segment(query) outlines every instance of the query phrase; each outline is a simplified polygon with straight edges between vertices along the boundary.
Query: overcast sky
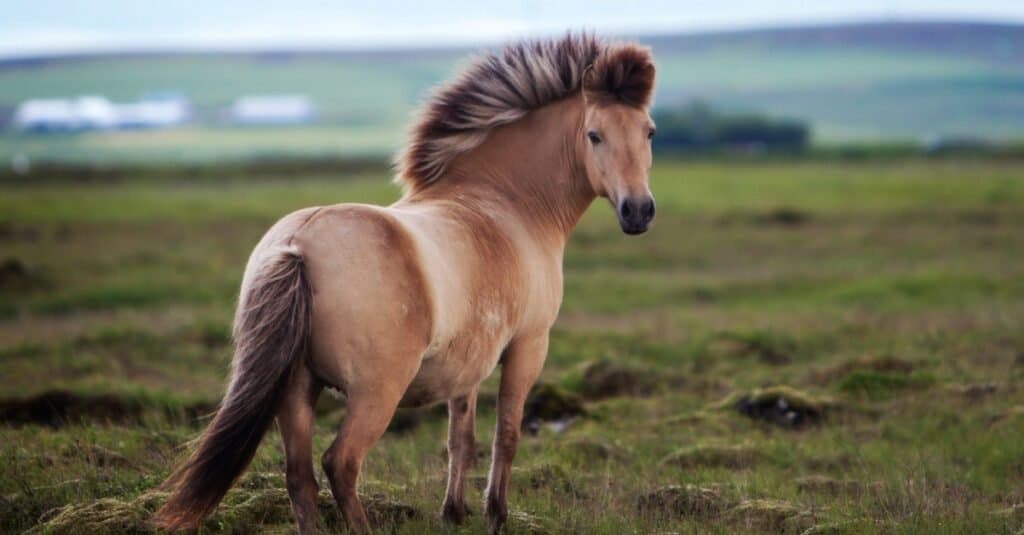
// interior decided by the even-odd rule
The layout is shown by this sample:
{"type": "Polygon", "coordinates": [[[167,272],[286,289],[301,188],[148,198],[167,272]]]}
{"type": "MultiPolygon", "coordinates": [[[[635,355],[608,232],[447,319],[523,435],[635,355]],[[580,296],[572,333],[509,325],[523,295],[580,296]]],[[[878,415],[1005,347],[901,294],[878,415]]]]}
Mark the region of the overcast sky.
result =
{"type": "Polygon", "coordinates": [[[466,44],[493,41],[514,36],[549,33],[582,28],[627,33],[712,30],[859,20],[910,19],[956,19],[1024,23],[1024,0],[615,0],[510,0],[490,5],[479,0],[419,1],[369,0],[285,0],[174,0],[7,0],[0,16],[0,56],[15,56],[57,52],[165,48],[219,49],[331,47],[354,48],[389,46],[466,44]]]}

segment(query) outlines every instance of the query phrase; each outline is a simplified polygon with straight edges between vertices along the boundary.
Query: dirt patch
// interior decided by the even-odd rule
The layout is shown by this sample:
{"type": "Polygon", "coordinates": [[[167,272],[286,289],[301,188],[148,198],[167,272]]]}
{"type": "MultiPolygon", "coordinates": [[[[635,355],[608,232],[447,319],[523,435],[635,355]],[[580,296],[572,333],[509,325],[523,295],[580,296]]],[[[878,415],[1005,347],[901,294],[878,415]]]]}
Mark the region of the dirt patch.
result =
{"type": "Polygon", "coordinates": [[[721,217],[718,222],[723,225],[745,224],[762,227],[797,227],[805,225],[811,222],[813,218],[809,212],[792,207],[780,206],[764,212],[746,212],[730,213],[721,217]]]}
{"type": "Polygon", "coordinates": [[[827,398],[819,398],[787,386],[779,386],[756,390],[749,394],[740,397],[733,405],[736,411],[752,419],[763,421],[788,429],[801,429],[822,423],[827,411],[836,407],[835,402],[827,398]]]}
{"type": "Polygon", "coordinates": [[[52,390],[29,398],[11,398],[0,400],[0,423],[11,426],[32,425],[46,425],[54,428],[85,423],[102,423],[132,425],[141,425],[148,408],[158,409],[156,413],[171,421],[183,421],[187,423],[195,423],[215,410],[216,404],[208,402],[199,402],[182,407],[147,407],[143,400],[109,394],[80,394],[64,390],[52,390]]]}
{"type": "Polygon", "coordinates": [[[717,518],[721,512],[732,506],[721,494],[717,489],[687,485],[683,486],[671,485],[654,490],[638,497],[636,504],[637,509],[642,513],[667,513],[676,516],[704,519],[717,518]]]}
{"type": "Polygon", "coordinates": [[[7,241],[19,241],[34,242],[40,239],[42,232],[37,228],[32,226],[16,224],[10,221],[0,221],[0,240],[7,241]]]}
{"type": "Polygon", "coordinates": [[[0,400],[0,422],[10,425],[40,424],[57,428],[67,425],[87,422],[132,423],[136,424],[141,422],[143,411],[142,403],[134,400],[127,400],[110,394],[92,395],[83,395],[61,390],[52,390],[30,398],[0,400]]]}
{"type": "Polygon", "coordinates": [[[537,383],[531,390],[527,398],[524,409],[522,425],[523,429],[536,434],[544,422],[565,422],[572,419],[584,416],[586,412],[581,399],[575,395],[548,383],[537,383]]]}
{"type": "Polygon", "coordinates": [[[884,398],[905,390],[920,390],[932,386],[936,381],[935,377],[929,374],[915,372],[911,374],[888,372],[860,371],[853,371],[839,382],[840,390],[873,398],[884,398]]]}
{"type": "Polygon", "coordinates": [[[651,394],[657,385],[657,378],[651,373],[631,368],[605,359],[590,363],[584,370],[581,381],[580,394],[587,399],[596,400],[622,396],[645,396],[651,394]]]}
{"type": "Polygon", "coordinates": [[[811,214],[805,211],[790,207],[777,207],[764,214],[759,214],[754,217],[754,221],[762,226],[775,226],[792,227],[801,226],[810,222],[812,218],[811,214]]]}
{"type": "Polygon", "coordinates": [[[892,356],[865,356],[842,363],[827,369],[816,372],[810,378],[812,382],[819,384],[830,384],[843,379],[853,372],[862,371],[881,373],[910,374],[915,370],[915,366],[912,362],[892,356]]]}
{"type": "Polygon", "coordinates": [[[772,365],[783,365],[792,361],[797,350],[797,345],[795,341],[787,336],[776,333],[759,331],[748,333],[729,332],[717,334],[709,343],[708,352],[714,357],[723,357],[736,358],[751,357],[772,365]]]}
{"type": "Polygon", "coordinates": [[[947,386],[947,390],[952,394],[956,395],[969,402],[977,402],[982,400],[995,394],[999,388],[996,383],[976,383],[972,384],[960,384],[947,386]]]}
{"type": "Polygon", "coordinates": [[[764,457],[759,450],[747,445],[731,445],[725,446],[699,445],[678,450],[668,455],[661,460],[661,464],[668,464],[678,466],[682,468],[717,467],[732,469],[743,469],[751,467],[764,457]]]}
{"type": "Polygon", "coordinates": [[[1005,424],[1009,422],[1016,422],[1017,420],[1024,419],[1024,405],[1015,405],[1002,412],[996,414],[991,417],[989,422],[991,426],[997,426],[1005,424]]]}
{"type": "Polygon", "coordinates": [[[806,530],[812,528],[816,523],[813,515],[797,506],[784,501],[772,499],[748,499],[740,502],[726,513],[726,517],[730,524],[751,532],[768,533],[802,533],[806,530]]]}
{"type": "Polygon", "coordinates": [[[558,533],[549,519],[521,511],[510,511],[508,521],[508,527],[513,529],[507,529],[504,531],[510,531],[521,532],[536,535],[558,533]]]}
{"type": "Polygon", "coordinates": [[[41,288],[45,288],[49,286],[47,281],[40,270],[31,268],[19,258],[10,257],[0,261],[0,291],[7,293],[23,292],[41,288]]]}

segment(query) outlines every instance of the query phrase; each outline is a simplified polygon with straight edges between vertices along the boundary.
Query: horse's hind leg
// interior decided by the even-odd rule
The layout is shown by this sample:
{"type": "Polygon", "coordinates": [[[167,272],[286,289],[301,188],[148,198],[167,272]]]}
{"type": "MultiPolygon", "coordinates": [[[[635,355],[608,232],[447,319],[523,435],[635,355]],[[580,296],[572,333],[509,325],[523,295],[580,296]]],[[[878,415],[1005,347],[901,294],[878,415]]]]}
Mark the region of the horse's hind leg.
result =
{"type": "Polygon", "coordinates": [[[475,388],[470,394],[448,401],[449,419],[448,446],[449,467],[448,484],[441,515],[444,520],[457,524],[461,524],[469,512],[465,504],[464,491],[465,477],[474,460],[475,454],[475,417],[477,398],[477,389],[475,388]]]}
{"type": "Polygon", "coordinates": [[[382,372],[386,371],[389,376],[386,380],[362,382],[357,390],[347,392],[347,414],[335,439],[323,456],[323,466],[331,485],[332,492],[349,528],[358,533],[368,533],[370,529],[366,514],[357,494],[357,483],[363,461],[370,448],[384,433],[416,369],[402,370],[398,367],[394,368],[381,367],[382,372]]]}
{"type": "Polygon", "coordinates": [[[303,535],[316,533],[318,487],[315,478],[312,461],[312,435],[314,423],[314,406],[321,390],[320,386],[304,366],[295,372],[287,394],[277,415],[278,426],[281,433],[286,455],[286,485],[299,533],[303,535]]]}

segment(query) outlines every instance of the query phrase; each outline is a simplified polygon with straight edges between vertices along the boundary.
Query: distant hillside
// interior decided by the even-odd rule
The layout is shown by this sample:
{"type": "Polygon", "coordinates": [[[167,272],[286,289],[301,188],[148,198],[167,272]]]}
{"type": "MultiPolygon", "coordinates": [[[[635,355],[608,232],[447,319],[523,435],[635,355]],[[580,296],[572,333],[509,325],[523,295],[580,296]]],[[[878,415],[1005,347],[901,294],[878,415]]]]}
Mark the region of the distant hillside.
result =
{"type": "Polygon", "coordinates": [[[966,57],[1003,62],[1024,62],[1024,26],[1018,25],[976,22],[866,22],[851,24],[804,27],[790,27],[684,35],[649,36],[646,41],[664,50],[682,53],[701,51],[716,47],[749,46],[785,48],[845,47],[966,57]]]}
{"type": "MultiPolygon", "coordinates": [[[[658,106],[674,106],[698,99],[724,110],[749,111],[803,119],[811,123],[815,142],[914,140],[931,135],[956,135],[1006,139],[1024,138],[1024,26],[977,23],[888,22],[679,35],[639,36],[654,48],[659,68],[658,106]]],[[[217,157],[222,154],[307,151],[319,153],[384,152],[399,144],[403,124],[427,88],[451,75],[468,51],[447,49],[398,51],[266,51],[242,53],[179,53],[113,54],[19,59],[0,62],[0,118],[25,98],[99,94],[124,101],[152,91],[171,90],[187,94],[204,117],[214,117],[235,98],[244,94],[299,93],[311,96],[320,110],[321,124],[301,131],[243,131],[205,128],[201,131],[151,133],[146,135],[96,134],[42,140],[0,134],[0,156],[20,151],[35,155],[59,154],[78,158],[107,153],[141,157],[217,157]]]]}

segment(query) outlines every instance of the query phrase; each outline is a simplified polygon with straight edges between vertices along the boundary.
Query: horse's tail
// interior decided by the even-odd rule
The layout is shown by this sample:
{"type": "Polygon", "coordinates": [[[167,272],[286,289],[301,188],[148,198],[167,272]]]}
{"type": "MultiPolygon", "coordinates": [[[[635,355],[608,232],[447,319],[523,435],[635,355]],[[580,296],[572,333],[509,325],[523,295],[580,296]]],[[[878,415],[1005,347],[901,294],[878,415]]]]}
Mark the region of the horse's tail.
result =
{"type": "Polygon", "coordinates": [[[164,484],[171,492],[169,499],[155,515],[154,522],[158,527],[170,530],[193,529],[214,509],[252,459],[263,436],[273,420],[286,392],[293,370],[300,365],[308,349],[311,319],[311,291],[301,254],[295,248],[287,248],[268,255],[243,285],[234,325],[235,350],[232,363],[232,376],[221,406],[201,436],[196,439],[197,446],[187,461],[174,472],[164,484]]]}

